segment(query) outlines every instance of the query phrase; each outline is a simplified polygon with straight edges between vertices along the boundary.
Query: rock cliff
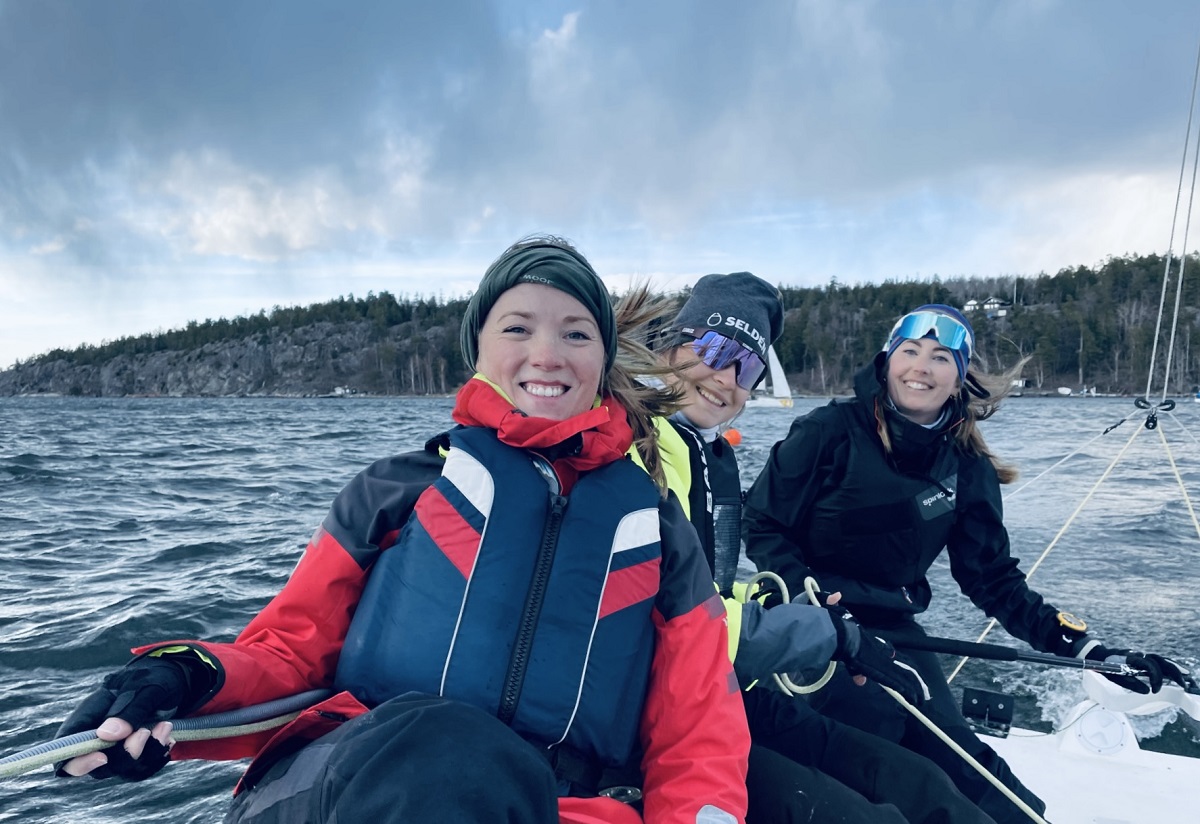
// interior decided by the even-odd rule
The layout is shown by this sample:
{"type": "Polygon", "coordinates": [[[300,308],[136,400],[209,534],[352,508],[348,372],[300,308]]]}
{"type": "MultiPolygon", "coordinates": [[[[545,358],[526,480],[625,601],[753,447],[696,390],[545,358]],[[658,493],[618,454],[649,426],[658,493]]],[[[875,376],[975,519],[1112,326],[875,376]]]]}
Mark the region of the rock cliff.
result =
{"type": "Polygon", "coordinates": [[[383,330],[367,320],[347,323],[319,322],[288,331],[273,329],[245,338],[208,343],[194,349],[157,351],[138,355],[121,354],[105,359],[35,359],[0,373],[0,396],[47,394],[114,397],[129,396],[307,396],[332,393],[339,386],[364,394],[445,394],[453,391],[466,376],[457,347],[457,331],[438,325],[417,331],[408,322],[383,330]]]}

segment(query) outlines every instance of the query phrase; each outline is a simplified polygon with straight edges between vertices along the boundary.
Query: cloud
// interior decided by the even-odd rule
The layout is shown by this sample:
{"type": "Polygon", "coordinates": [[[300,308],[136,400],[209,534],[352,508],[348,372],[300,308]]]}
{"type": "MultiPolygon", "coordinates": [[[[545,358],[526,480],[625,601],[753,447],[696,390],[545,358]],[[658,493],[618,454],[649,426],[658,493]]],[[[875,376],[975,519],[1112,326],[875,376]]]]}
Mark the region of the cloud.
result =
{"type": "MultiPolygon", "coordinates": [[[[552,231],[575,239],[615,280],[649,272],[673,287],[706,272],[748,268],[787,284],[1051,270],[1128,252],[1164,251],[1192,75],[1197,14],[1186,0],[1135,7],[1121,0],[1018,0],[993,5],[964,0],[819,0],[738,4],[580,2],[573,5],[466,0],[421,5],[366,0],[337,11],[325,1],[161,3],[152,0],[0,2],[0,295],[30,295],[20,310],[58,330],[53,304],[80,293],[106,317],[153,317],[175,317],[156,302],[170,299],[188,319],[373,290],[463,292],[507,243],[531,231],[552,231]]],[[[112,334],[83,308],[64,335],[112,334]]],[[[28,336],[0,344],[0,360],[32,353],[28,336]]]]}
{"type": "Polygon", "coordinates": [[[35,246],[29,249],[29,254],[36,256],[50,255],[63,251],[66,247],[66,241],[61,237],[56,237],[46,242],[35,246]]]}
{"type": "Polygon", "coordinates": [[[165,201],[170,206],[151,215],[141,211],[128,215],[130,224],[185,243],[184,251],[203,256],[230,256],[253,260],[273,261],[315,248],[340,232],[354,233],[360,220],[353,197],[347,192],[336,175],[324,170],[312,170],[284,182],[241,167],[225,156],[212,152],[203,152],[197,155],[180,155],[172,159],[163,175],[154,174],[154,183],[143,181],[150,202],[165,201]]]}

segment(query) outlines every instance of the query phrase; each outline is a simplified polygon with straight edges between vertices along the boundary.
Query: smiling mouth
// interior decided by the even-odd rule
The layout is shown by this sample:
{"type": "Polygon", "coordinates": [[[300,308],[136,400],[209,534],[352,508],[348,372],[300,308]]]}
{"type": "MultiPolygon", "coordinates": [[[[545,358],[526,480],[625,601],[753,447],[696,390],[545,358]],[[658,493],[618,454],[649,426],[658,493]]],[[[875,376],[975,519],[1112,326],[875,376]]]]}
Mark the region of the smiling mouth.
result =
{"type": "Polygon", "coordinates": [[[703,387],[696,383],[696,391],[702,398],[711,403],[720,407],[724,407],[728,405],[725,401],[714,395],[703,387]]]}
{"type": "Polygon", "coordinates": [[[528,384],[521,384],[522,388],[529,394],[539,397],[548,398],[553,398],[560,397],[568,391],[568,387],[560,385],[528,384]]]}
{"type": "Polygon", "coordinates": [[[932,387],[923,383],[912,381],[907,381],[903,383],[907,388],[919,391],[927,391],[933,388],[932,387]]]}

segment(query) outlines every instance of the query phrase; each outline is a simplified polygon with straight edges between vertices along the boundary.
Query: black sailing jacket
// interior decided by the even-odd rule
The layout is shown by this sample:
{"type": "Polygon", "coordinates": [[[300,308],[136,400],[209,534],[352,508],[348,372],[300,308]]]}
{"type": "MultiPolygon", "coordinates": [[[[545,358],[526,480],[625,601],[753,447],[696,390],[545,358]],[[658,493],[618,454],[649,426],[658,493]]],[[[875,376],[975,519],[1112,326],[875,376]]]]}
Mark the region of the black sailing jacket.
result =
{"type": "Polygon", "coordinates": [[[1011,551],[1004,524],[998,478],[988,458],[966,453],[953,439],[956,415],[940,430],[927,430],[891,410],[885,412],[894,453],[886,454],[875,428],[875,409],[885,404],[882,355],[855,376],[855,398],[836,400],[795,420],[785,438],[774,446],[763,470],[747,494],[744,515],[748,557],[761,569],[781,574],[792,592],[802,591],[804,577],[813,575],[824,592],[843,592],[843,602],[863,624],[874,625],[896,623],[926,610],[932,596],[926,573],[943,549],[948,550],[951,572],[964,594],[1018,638],[1043,651],[1070,655],[1075,638],[1063,639],[1054,608],[1030,588],[1011,551]]]}

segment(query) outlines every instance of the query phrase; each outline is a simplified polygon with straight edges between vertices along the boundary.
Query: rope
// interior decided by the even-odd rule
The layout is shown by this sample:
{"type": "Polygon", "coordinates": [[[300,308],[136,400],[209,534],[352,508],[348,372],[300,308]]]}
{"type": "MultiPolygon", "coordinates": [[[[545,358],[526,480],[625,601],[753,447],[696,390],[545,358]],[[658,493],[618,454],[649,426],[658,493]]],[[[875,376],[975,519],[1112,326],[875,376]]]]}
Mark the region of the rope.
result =
{"type": "MultiPolygon", "coordinates": [[[[1174,247],[1187,164],[1198,93],[1200,89],[1200,48],[1198,46],[1176,194],[1157,316],[1147,377],[1144,405],[1139,403],[1140,408],[1150,408],[1149,398],[1151,391],[1164,312],[1166,294],[1170,278],[1174,247]]],[[[1181,256],[1174,309],[1164,372],[1162,402],[1166,400],[1181,301],[1190,223],[1195,197],[1197,176],[1200,171],[1200,139],[1198,139],[1193,153],[1193,168],[1183,232],[1182,246],[1186,253],[1181,256]]],[[[1098,435],[1086,444],[1063,458],[1037,476],[1005,496],[1005,501],[1024,490],[1081,451],[1102,436],[1098,435]]],[[[1106,434],[1129,419],[1130,415],[1105,429],[1101,435],[1106,434]]],[[[1170,410],[1160,401],[1160,409],[1169,414],[1170,410]]],[[[994,620],[981,638],[995,625],[994,620]]],[[[1158,411],[1151,412],[1151,418],[1158,411]]],[[[1192,506],[1188,500],[1189,512],[1192,506]]]]}
{"type": "MultiPolygon", "coordinates": [[[[1160,426],[1158,431],[1165,451],[1172,470],[1181,490],[1184,502],[1187,508],[1188,512],[1198,536],[1200,538],[1200,523],[1197,519],[1196,513],[1193,507],[1181,474],[1178,468],[1169,445],[1166,440],[1165,434],[1160,426]]],[[[1174,415],[1170,416],[1174,419],[1174,415]]]]}
{"type": "MultiPolygon", "coordinates": [[[[1026,574],[1027,579],[1033,575],[1093,496],[1102,483],[1106,480],[1138,434],[1143,431],[1143,427],[1137,427],[1125,445],[1112,461],[1101,476],[1088,492],[1026,574]]],[[[975,642],[981,643],[998,623],[993,617],[975,642]]],[[[948,684],[957,676],[967,661],[968,657],[962,657],[947,679],[948,684]]]]}
{"type": "MultiPolygon", "coordinates": [[[[302,710],[329,696],[329,690],[314,690],[253,706],[211,715],[174,720],[171,736],[177,741],[192,741],[241,736],[277,728],[295,719],[302,710]]],[[[40,744],[28,749],[0,759],[0,778],[16,776],[40,767],[111,747],[122,742],[101,740],[94,730],[77,733],[40,744]]]]}
{"type": "Polygon", "coordinates": [[[899,693],[884,685],[878,685],[918,720],[923,725],[942,741],[1032,820],[1038,824],[1048,824],[1048,822],[965,750],[945,733],[931,720],[918,709],[903,698],[899,693]]]}
{"type": "Polygon", "coordinates": [[[1192,441],[1195,445],[1200,446],[1200,441],[1172,412],[1168,411],[1166,414],[1177,424],[1179,425],[1182,432],[1193,440],[1192,441]]]}
{"type": "Polygon", "coordinates": [[[1054,470],[1073,457],[1081,452],[1104,435],[1111,430],[1107,430],[1097,435],[1090,440],[1043,471],[1036,476],[1003,497],[1006,502],[1014,496],[1030,486],[1054,470]]]}
{"type": "MultiPolygon", "coordinates": [[[[879,686],[960,757],[1031,819],[1038,824],[1049,824],[1043,818],[932,721],[897,692],[889,687],[879,684],[879,686]]],[[[774,675],[777,684],[786,692],[805,694],[817,691],[829,681],[836,669],[836,662],[830,661],[829,667],[820,680],[812,685],[796,687],[784,673],[774,675]]],[[[765,570],[752,577],[746,590],[761,579],[769,579],[777,585],[785,602],[789,600],[787,586],[779,575],[765,570]]],[[[819,588],[815,579],[809,575],[804,582],[805,591],[811,603],[819,607],[823,606],[818,599],[819,588]]]]}
{"type": "MultiPolygon", "coordinates": [[[[831,660],[824,674],[816,681],[809,685],[799,685],[794,683],[786,673],[773,674],[773,679],[782,691],[801,695],[815,692],[825,686],[833,676],[836,670],[836,664],[831,660]]],[[[755,574],[748,583],[746,590],[748,599],[751,587],[761,580],[770,580],[778,587],[782,598],[785,603],[790,601],[788,587],[781,577],[772,571],[763,571],[755,574]]],[[[810,576],[806,578],[804,582],[805,590],[811,604],[819,607],[823,607],[818,598],[819,589],[814,578],[810,576]]]]}
{"type": "MultiPolygon", "coordinates": [[[[93,736],[82,741],[18,759],[0,766],[0,777],[13,777],[40,767],[109,748],[123,742],[98,739],[93,736]]],[[[194,741],[237,736],[255,733],[281,726],[297,718],[301,712],[297,711],[255,723],[206,729],[172,731],[171,736],[177,741],[194,741]]]]}

